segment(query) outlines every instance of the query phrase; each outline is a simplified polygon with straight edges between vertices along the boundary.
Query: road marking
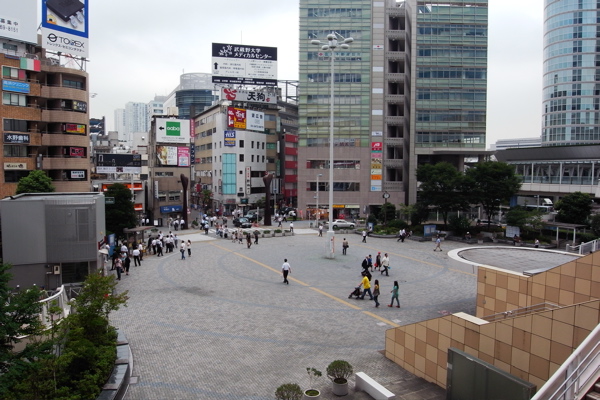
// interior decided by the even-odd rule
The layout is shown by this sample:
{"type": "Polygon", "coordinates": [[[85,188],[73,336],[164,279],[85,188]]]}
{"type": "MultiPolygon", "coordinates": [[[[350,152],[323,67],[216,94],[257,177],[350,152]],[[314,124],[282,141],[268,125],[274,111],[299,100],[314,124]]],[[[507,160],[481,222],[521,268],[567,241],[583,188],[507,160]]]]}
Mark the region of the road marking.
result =
{"type": "MultiPolygon", "coordinates": [[[[304,282],[290,276],[287,278],[316,292],[355,310],[362,310],[363,313],[387,324],[393,327],[398,327],[401,326],[389,320],[371,312],[363,310],[362,308],[324,291],[304,282]]],[[[268,265],[233,250],[228,249],[213,242],[209,243],[220,249],[238,256],[278,274],[281,274],[281,271],[268,265]]]]}

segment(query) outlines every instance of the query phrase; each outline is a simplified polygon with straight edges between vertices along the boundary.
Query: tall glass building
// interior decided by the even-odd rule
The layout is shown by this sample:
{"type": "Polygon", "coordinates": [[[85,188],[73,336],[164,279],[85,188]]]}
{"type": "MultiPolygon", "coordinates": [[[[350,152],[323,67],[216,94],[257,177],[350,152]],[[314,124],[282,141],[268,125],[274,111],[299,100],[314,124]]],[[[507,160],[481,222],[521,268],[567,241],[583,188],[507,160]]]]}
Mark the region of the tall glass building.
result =
{"type": "MultiPolygon", "coordinates": [[[[414,177],[418,166],[425,163],[449,162],[463,170],[465,156],[479,156],[485,148],[486,122],[488,18],[488,0],[450,0],[435,2],[418,0],[412,34],[412,94],[411,101],[412,109],[410,146],[413,153],[410,163],[410,176],[414,177]]],[[[416,200],[417,182],[413,179],[409,184],[409,197],[412,203],[416,200]]]]}
{"type": "Polygon", "coordinates": [[[542,146],[593,144],[600,144],[600,57],[598,50],[600,43],[600,17],[599,2],[595,0],[545,0],[544,41],[543,115],[542,146]]]}

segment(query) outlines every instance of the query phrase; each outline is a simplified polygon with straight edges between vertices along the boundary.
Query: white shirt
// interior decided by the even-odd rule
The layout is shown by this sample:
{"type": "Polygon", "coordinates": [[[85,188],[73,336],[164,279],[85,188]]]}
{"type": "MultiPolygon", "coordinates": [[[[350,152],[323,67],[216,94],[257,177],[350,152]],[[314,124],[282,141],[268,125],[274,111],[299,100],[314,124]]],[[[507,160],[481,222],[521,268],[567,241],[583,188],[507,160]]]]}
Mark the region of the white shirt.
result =
{"type": "Polygon", "coordinates": [[[282,266],[282,270],[289,270],[287,271],[291,270],[291,267],[289,263],[288,262],[284,262],[282,266]]]}

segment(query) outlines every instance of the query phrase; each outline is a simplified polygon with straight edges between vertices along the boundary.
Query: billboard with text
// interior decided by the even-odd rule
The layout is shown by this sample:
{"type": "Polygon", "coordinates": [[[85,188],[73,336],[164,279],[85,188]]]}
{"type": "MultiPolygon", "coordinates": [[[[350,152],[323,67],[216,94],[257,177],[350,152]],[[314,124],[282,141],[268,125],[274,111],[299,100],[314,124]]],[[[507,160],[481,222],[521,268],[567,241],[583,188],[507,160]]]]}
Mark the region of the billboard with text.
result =
{"type": "Polygon", "coordinates": [[[247,45],[212,43],[212,83],[237,84],[243,84],[263,86],[277,86],[277,48],[273,47],[268,47],[247,45]]]}
{"type": "Polygon", "coordinates": [[[60,52],[84,58],[89,57],[88,41],[89,35],[89,17],[88,0],[42,0],[42,19],[41,23],[42,29],[42,47],[48,50],[53,51],[60,52]]]}
{"type": "Polygon", "coordinates": [[[39,4],[38,0],[0,0],[0,37],[36,44],[37,44],[37,31],[38,25],[37,12],[37,8],[39,4]]]}

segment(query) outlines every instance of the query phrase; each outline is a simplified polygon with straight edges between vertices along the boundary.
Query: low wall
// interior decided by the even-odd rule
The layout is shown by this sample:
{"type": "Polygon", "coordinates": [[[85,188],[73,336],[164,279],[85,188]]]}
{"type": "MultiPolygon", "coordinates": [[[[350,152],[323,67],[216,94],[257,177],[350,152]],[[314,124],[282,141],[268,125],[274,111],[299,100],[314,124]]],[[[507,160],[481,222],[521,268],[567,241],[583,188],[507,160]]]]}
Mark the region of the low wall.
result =
{"type": "Polygon", "coordinates": [[[118,331],[117,344],[117,358],[113,370],[109,379],[103,388],[96,400],[119,400],[123,399],[127,391],[129,385],[133,363],[133,358],[131,350],[127,340],[122,331],[118,331]]]}

